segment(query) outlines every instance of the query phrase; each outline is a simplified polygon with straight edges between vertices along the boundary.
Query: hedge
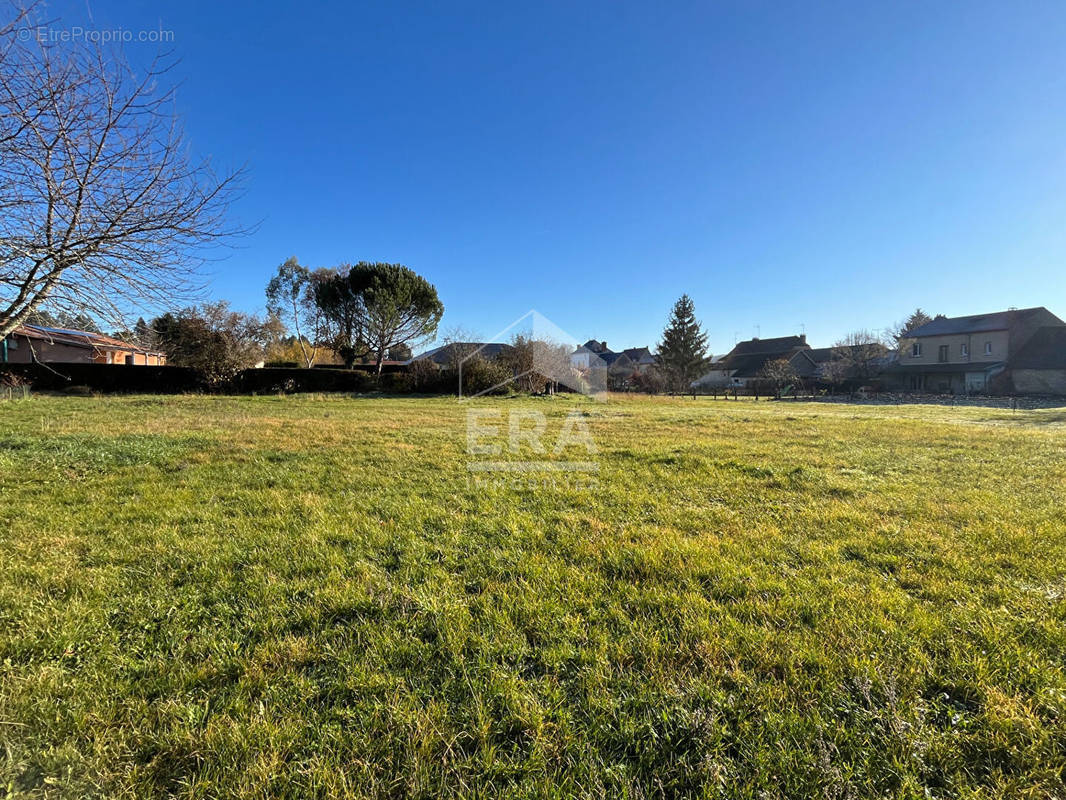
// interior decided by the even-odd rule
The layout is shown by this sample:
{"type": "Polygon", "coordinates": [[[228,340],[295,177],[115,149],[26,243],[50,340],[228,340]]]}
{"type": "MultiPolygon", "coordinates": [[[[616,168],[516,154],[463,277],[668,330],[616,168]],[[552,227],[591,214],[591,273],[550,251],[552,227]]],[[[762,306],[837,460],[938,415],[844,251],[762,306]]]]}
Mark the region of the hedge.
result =
{"type": "Polygon", "coordinates": [[[203,376],[196,370],[185,367],[56,362],[47,364],[0,364],[0,373],[12,376],[31,385],[34,389],[46,391],[63,391],[76,386],[107,393],[177,393],[203,391],[208,388],[203,376]]]}
{"type": "Polygon", "coordinates": [[[47,364],[0,364],[0,378],[10,375],[40,391],[66,391],[76,386],[103,393],[175,393],[216,391],[221,392],[270,394],[282,392],[361,392],[382,391],[392,393],[435,393],[445,387],[439,382],[425,383],[416,387],[407,371],[394,369],[380,376],[366,369],[346,369],[262,368],[244,370],[224,385],[212,387],[197,370],[189,368],[170,366],[139,366],[75,363],[51,363],[47,364]]]}

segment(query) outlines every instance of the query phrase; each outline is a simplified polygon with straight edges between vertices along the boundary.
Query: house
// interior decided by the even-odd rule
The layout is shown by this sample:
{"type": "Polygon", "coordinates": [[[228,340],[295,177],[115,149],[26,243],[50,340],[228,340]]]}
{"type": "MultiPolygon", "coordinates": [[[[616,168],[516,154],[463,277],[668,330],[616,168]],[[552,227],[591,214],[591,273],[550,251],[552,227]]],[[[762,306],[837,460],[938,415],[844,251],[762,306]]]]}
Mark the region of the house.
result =
{"type": "Polygon", "coordinates": [[[712,361],[709,371],[692,383],[696,388],[742,388],[762,380],[761,374],[765,366],[772,361],[785,360],[791,364],[799,377],[805,378],[816,374],[817,366],[806,354],[811,350],[804,335],[765,339],[755,338],[737,343],[729,353],[712,361]]]}
{"type": "Polygon", "coordinates": [[[1043,326],[1027,341],[1009,361],[1011,388],[1014,392],[1021,394],[1045,394],[1066,395],[1066,326],[1043,326]]]}
{"type": "Polygon", "coordinates": [[[910,331],[902,341],[898,361],[885,370],[886,385],[907,391],[963,394],[990,391],[1012,391],[1011,374],[1014,368],[1019,369],[1023,385],[1051,377],[1038,378],[1033,372],[1054,372],[1054,368],[1045,365],[1056,362],[1053,353],[1058,334],[1041,332],[1046,328],[1058,329],[1066,326],[1062,320],[1042,306],[960,317],[939,317],[910,331]],[[1040,337],[1023,362],[1020,357],[1038,333],[1040,337]]]}
{"type": "Polygon", "coordinates": [[[606,369],[608,387],[617,390],[623,390],[629,388],[634,377],[639,374],[645,372],[657,362],[647,346],[628,348],[618,353],[609,349],[606,341],[591,339],[574,350],[570,357],[571,365],[581,373],[597,369],[606,369]]]}
{"type": "Polygon", "coordinates": [[[808,383],[826,388],[838,388],[842,386],[857,387],[877,380],[883,371],[896,360],[896,354],[879,343],[873,342],[804,350],[801,354],[814,366],[811,370],[798,369],[797,371],[808,383]]]}
{"type": "Polygon", "coordinates": [[[609,349],[606,341],[599,341],[592,339],[577,348],[571,355],[571,364],[579,370],[588,369],[593,366],[603,366],[628,369],[630,371],[643,371],[656,364],[656,359],[647,346],[629,348],[616,352],[609,349]]]}
{"type": "Polygon", "coordinates": [[[512,349],[511,345],[504,343],[480,342],[452,342],[432,349],[413,358],[410,363],[427,360],[442,368],[453,366],[470,357],[477,356],[486,360],[493,360],[497,358],[503,353],[512,349]]]}
{"type": "Polygon", "coordinates": [[[141,365],[165,365],[165,355],[158,351],[148,349],[101,334],[92,332],[30,325],[21,325],[0,343],[0,362],[13,363],[47,363],[51,362],[141,365]]]}
{"type": "Polygon", "coordinates": [[[617,355],[608,349],[606,341],[599,341],[591,339],[575,349],[570,358],[572,366],[580,371],[587,370],[596,367],[603,367],[617,355]]]}
{"type": "Polygon", "coordinates": [[[628,359],[629,363],[635,365],[638,371],[642,372],[653,366],[657,363],[656,357],[652,354],[647,346],[641,347],[628,348],[622,351],[622,354],[628,359]]]}

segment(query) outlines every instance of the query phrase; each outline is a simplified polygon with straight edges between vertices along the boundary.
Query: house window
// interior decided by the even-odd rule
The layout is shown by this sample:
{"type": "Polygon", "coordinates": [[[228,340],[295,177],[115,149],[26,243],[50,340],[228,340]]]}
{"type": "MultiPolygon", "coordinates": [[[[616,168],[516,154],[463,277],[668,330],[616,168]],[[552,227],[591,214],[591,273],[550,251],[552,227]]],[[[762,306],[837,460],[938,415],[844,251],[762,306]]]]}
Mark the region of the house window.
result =
{"type": "Polygon", "coordinates": [[[914,342],[912,345],[912,357],[922,357],[922,346],[921,342],[914,342]]]}
{"type": "Polygon", "coordinates": [[[985,355],[992,355],[992,341],[986,341],[984,351],[985,355]]]}
{"type": "Polygon", "coordinates": [[[938,361],[942,363],[949,360],[949,345],[940,345],[938,349],[938,361]]]}
{"type": "Polygon", "coordinates": [[[964,357],[968,356],[968,344],[962,343],[960,346],[960,355],[964,357]]]}

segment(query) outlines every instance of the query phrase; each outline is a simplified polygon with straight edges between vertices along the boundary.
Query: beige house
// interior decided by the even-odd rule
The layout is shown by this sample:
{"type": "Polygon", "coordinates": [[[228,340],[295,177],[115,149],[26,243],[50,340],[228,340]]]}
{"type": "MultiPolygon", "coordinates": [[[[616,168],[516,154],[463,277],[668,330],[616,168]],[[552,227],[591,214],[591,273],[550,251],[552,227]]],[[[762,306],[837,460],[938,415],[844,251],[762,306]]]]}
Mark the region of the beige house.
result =
{"type": "Polygon", "coordinates": [[[910,391],[961,394],[991,391],[1011,391],[1010,374],[1012,360],[1041,329],[1064,327],[1065,323],[1042,306],[954,318],[939,317],[913,330],[902,340],[898,361],[886,371],[886,377],[898,388],[910,391]]]}
{"type": "Polygon", "coordinates": [[[164,365],[166,360],[164,354],[97,333],[28,325],[22,325],[0,343],[0,363],[49,363],[53,362],[140,365],[164,365]]]}

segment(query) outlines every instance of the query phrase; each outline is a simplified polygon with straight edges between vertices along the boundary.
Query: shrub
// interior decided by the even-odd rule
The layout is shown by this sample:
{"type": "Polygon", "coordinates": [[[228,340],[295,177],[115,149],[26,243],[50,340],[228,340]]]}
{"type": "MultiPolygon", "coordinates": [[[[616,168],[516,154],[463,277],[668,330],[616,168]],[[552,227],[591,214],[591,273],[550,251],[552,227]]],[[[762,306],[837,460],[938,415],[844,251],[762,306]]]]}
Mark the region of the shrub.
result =
{"type": "Polygon", "coordinates": [[[381,375],[378,382],[382,391],[392,393],[410,393],[413,389],[413,383],[410,375],[402,372],[388,373],[381,375]]]}
{"type": "MultiPolygon", "coordinates": [[[[462,363],[461,368],[463,394],[470,395],[491,390],[493,394],[507,394],[512,388],[513,372],[499,362],[485,359],[479,356],[473,356],[462,363]]],[[[448,370],[444,376],[447,385],[457,386],[458,380],[458,371],[448,370]]]]}
{"type": "Polygon", "coordinates": [[[20,374],[0,372],[0,399],[10,400],[19,398],[24,399],[29,397],[30,385],[28,380],[20,374]]]}
{"type": "Polygon", "coordinates": [[[444,382],[442,378],[442,371],[436,363],[429,359],[421,359],[409,363],[408,372],[412,389],[419,392],[433,392],[445,390],[444,382]]]}
{"type": "Polygon", "coordinates": [[[669,388],[669,382],[667,376],[657,367],[652,366],[641,372],[637,372],[633,375],[631,383],[632,387],[635,391],[651,394],[657,394],[666,392],[669,388]]]}

